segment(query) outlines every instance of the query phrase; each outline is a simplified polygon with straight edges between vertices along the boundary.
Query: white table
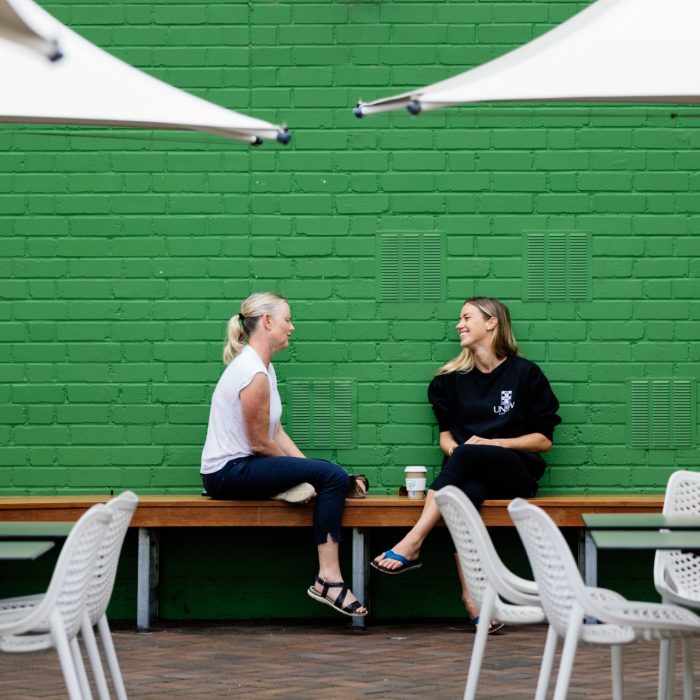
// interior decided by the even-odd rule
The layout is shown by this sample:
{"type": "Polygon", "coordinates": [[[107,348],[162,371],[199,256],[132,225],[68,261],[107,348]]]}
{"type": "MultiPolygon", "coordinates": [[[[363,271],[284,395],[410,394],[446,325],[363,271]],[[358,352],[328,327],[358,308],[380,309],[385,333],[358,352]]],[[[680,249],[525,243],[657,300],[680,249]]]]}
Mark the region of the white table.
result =
{"type": "Polygon", "coordinates": [[[51,541],[25,540],[20,540],[16,541],[0,541],[0,560],[34,560],[54,547],[55,543],[51,541]]]}
{"type": "Polygon", "coordinates": [[[667,516],[661,513],[646,514],[642,513],[622,514],[583,514],[582,518],[586,527],[585,544],[585,583],[589,586],[596,586],[598,577],[597,566],[598,549],[635,551],[664,549],[669,550],[697,550],[700,554],[700,517],[676,515],[667,516]]]}

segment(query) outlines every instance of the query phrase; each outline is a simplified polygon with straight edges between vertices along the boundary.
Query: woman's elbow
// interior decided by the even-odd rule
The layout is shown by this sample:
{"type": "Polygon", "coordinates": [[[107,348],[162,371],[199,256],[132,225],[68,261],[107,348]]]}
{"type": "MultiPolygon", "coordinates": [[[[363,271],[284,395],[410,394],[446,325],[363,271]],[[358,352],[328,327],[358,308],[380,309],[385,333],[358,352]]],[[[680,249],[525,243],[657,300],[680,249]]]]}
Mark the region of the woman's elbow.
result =
{"type": "Polygon", "coordinates": [[[539,434],[539,444],[541,452],[547,452],[551,449],[553,444],[552,440],[541,434],[539,434]]]}
{"type": "Polygon", "coordinates": [[[266,455],[270,453],[270,441],[264,439],[252,437],[249,436],[249,446],[252,453],[256,455],[266,455]]]}

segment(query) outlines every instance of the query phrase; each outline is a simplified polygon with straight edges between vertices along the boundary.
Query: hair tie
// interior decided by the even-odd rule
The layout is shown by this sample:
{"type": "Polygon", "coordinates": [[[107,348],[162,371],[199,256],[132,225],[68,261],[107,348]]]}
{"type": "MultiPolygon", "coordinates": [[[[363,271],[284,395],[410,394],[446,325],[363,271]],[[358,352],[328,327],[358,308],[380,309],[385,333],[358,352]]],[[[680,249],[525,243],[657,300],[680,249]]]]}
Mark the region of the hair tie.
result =
{"type": "Polygon", "coordinates": [[[239,312],[239,319],[238,319],[241,324],[245,321],[245,317],[244,314],[239,312]]]}

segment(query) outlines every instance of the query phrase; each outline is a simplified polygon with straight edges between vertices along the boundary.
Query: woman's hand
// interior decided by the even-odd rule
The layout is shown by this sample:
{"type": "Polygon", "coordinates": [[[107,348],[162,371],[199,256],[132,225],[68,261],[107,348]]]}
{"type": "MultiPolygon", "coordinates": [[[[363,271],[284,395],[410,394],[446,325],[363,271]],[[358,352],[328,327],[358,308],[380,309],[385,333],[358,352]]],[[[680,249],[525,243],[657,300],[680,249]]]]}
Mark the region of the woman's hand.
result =
{"type": "Polygon", "coordinates": [[[444,454],[448,457],[450,457],[458,445],[457,441],[455,440],[450,431],[440,431],[439,441],[440,447],[444,454]]]}
{"type": "Polygon", "coordinates": [[[290,436],[288,436],[280,424],[274,438],[275,441],[287,456],[303,458],[306,457],[296,445],[290,436]]]}
{"type": "Polygon", "coordinates": [[[491,445],[500,447],[504,447],[503,446],[498,439],[491,439],[483,438],[479,436],[473,435],[463,444],[468,444],[491,445]]]}
{"type": "MultiPolygon", "coordinates": [[[[547,452],[552,446],[552,441],[547,438],[541,433],[529,433],[516,438],[483,438],[478,435],[472,435],[469,439],[464,441],[463,445],[492,445],[495,447],[506,447],[512,450],[524,450],[527,452],[547,452]]],[[[450,432],[446,430],[440,433],[440,449],[450,458],[459,445],[450,432]]]]}
{"type": "MultiPolygon", "coordinates": [[[[514,438],[500,438],[490,439],[475,435],[473,435],[462,444],[469,444],[488,445],[512,449],[518,449],[531,452],[546,452],[552,447],[552,442],[546,437],[540,433],[533,433],[514,438]]],[[[457,442],[449,431],[444,431],[440,433],[440,446],[445,455],[450,457],[459,446],[457,442]]]]}
{"type": "Polygon", "coordinates": [[[533,433],[513,438],[505,438],[487,439],[475,435],[470,437],[464,444],[471,444],[490,445],[504,448],[515,449],[538,453],[541,452],[546,452],[552,447],[552,441],[540,433],[533,433]]]}

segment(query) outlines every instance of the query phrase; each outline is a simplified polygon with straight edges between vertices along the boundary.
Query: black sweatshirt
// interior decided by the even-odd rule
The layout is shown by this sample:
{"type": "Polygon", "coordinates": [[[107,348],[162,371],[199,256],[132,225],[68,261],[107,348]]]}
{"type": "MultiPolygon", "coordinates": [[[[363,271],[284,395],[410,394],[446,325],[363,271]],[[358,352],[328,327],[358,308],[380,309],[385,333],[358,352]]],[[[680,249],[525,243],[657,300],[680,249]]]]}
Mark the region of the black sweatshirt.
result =
{"type": "Polygon", "coordinates": [[[547,379],[536,364],[521,357],[515,356],[508,358],[491,373],[484,373],[475,368],[468,372],[454,372],[434,377],[428,389],[428,397],[432,405],[441,432],[448,430],[460,445],[473,435],[489,439],[513,438],[532,433],[540,433],[552,440],[554,429],[562,420],[557,414],[559,403],[547,379]]]}

